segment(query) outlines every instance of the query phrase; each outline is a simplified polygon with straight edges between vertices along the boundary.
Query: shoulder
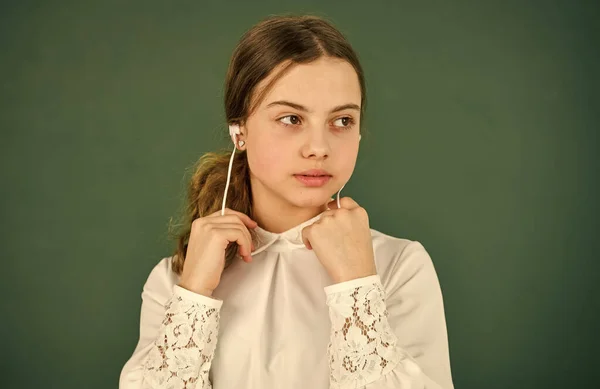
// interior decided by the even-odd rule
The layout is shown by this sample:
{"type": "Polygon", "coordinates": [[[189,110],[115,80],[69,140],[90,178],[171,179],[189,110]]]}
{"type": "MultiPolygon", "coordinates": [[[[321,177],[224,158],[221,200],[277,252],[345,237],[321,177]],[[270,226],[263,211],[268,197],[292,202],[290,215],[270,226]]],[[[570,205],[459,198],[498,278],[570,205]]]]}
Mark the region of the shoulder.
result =
{"type": "Polygon", "coordinates": [[[381,232],[377,230],[371,229],[372,238],[376,267],[383,284],[389,286],[401,284],[406,282],[417,275],[419,279],[426,279],[430,282],[437,282],[437,277],[431,257],[421,242],[404,238],[395,237],[381,232]]]}
{"type": "Polygon", "coordinates": [[[399,258],[404,258],[407,254],[416,252],[427,253],[427,252],[421,242],[414,240],[392,236],[371,228],[371,234],[374,251],[376,259],[379,259],[383,261],[388,261],[399,258]]]}
{"type": "Polygon", "coordinates": [[[173,257],[164,257],[152,269],[143,287],[143,293],[158,301],[164,302],[172,295],[173,287],[178,282],[179,276],[172,271],[173,257]]]}

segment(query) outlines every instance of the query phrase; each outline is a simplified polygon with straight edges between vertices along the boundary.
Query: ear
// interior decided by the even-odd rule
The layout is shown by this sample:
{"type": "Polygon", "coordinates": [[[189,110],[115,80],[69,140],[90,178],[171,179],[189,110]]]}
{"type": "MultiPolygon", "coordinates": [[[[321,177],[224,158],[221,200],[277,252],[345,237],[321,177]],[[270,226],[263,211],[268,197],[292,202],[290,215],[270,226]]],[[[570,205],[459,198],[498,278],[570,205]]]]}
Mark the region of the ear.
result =
{"type": "Polygon", "coordinates": [[[239,126],[240,132],[238,136],[238,140],[242,140],[240,139],[246,140],[245,137],[247,133],[247,129],[245,125],[244,124],[240,124],[239,126]]]}

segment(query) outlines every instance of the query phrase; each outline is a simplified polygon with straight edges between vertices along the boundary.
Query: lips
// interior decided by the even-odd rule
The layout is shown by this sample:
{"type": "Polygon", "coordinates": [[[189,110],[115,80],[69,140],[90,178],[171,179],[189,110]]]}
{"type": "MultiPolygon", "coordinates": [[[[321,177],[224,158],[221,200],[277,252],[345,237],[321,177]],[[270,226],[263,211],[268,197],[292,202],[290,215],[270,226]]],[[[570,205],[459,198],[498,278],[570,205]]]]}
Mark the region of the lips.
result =
{"type": "Polygon", "coordinates": [[[300,173],[294,174],[295,178],[306,186],[309,187],[319,187],[325,185],[330,180],[332,176],[326,171],[321,169],[314,169],[306,171],[300,173]]]}
{"type": "Polygon", "coordinates": [[[330,174],[326,171],[322,169],[313,169],[305,171],[295,174],[295,175],[311,177],[331,177],[331,174],[330,174]]]}

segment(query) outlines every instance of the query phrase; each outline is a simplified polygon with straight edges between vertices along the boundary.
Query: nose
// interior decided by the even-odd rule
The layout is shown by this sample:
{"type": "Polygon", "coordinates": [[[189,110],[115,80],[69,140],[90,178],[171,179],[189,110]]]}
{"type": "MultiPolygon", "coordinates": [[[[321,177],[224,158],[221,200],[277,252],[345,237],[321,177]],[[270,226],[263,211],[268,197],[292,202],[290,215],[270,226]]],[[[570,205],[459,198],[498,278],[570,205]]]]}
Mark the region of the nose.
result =
{"type": "Polygon", "coordinates": [[[304,145],[303,144],[302,153],[304,158],[320,159],[324,159],[328,157],[330,153],[330,146],[327,137],[327,131],[320,129],[314,128],[316,129],[307,130],[306,133],[307,133],[304,145]]]}

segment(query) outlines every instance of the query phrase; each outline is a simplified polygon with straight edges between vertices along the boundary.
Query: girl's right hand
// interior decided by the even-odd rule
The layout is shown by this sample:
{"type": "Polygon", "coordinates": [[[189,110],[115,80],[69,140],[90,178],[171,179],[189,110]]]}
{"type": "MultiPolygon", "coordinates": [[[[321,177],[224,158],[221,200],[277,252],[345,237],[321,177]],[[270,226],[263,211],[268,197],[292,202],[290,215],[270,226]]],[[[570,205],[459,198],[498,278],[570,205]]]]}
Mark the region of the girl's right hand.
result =
{"type": "Polygon", "coordinates": [[[219,283],[225,264],[225,251],[230,242],[236,242],[240,246],[238,251],[245,262],[251,262],[252,259],[250,255],[254,248],[248,228],[256,228],[258,224],[243,213],[226,208],[225,214],[221,216],[221,210],[207,216],[196,219],[192,222],[192,226],[182,273],[180,279],[179,286],[199,294],[210,296],[219,283]]]}

